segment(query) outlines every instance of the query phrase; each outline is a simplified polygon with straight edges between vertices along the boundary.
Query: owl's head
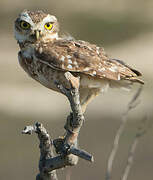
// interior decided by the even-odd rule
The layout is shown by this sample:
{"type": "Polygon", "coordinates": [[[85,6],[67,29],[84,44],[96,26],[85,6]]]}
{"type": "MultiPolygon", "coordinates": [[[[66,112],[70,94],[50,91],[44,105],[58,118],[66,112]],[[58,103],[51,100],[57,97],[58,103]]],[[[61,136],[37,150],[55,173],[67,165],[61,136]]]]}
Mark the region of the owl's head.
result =
{"type": "Polygon", "coordinates": [[[18,17],[15,21],[15,27],[14,25],[15,33],[15,37],[17,41],[21,43],[28,42],[34,42],[38,40],[42,40],[46,41],[48,39],[53,39],[58,38],[59,25],[55,16],[48,14],[47,14],[42,11],[34,11],[24,10],[24,11],[20,13],[18,17]]]}

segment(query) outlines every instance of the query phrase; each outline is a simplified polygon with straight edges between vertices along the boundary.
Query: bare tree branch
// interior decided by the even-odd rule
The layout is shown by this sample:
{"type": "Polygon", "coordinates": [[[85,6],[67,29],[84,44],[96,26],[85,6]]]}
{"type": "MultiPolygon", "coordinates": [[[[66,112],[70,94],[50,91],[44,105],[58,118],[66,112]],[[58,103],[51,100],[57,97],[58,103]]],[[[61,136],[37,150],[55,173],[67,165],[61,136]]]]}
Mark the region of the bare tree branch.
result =
{"type": "Polygon", "coordinates": [[[70,103],[72,111],[68,117],[64,128],[65,128],[66,132],[64,137],[63,138],[59,138],[52,141],[50,138],[50,136],[45,129],[42,124],[38,123],[37,123],[33,126],[26,126],[22,132],[24,134],[32,134],[32,132],[38,133],[38,137],[40,141],[40,154],[39,169],[40,173],[37,175],[36,180],[57,180],[56,171],[54,170],[68,166],[72,166],[76,165],[78,161],[78,157],[82,158],[91,162],[93,162],[93,156],[86,152],[86,151],[77,148],[78,143],[77,142],[80,129],[84,120],[84,118],[81,107],[80,103],[79,94],[79,78],[75,77],[70,73],[66,71],[65,76],[66,80],[69,82],[70,88],[63,87],[65,86],[59,82],[55,82],[56,85],[59,89],[68,99],[70,103]],[[53,145],[55,149],[55,150],[58,155],[54,157],[53,150],[53,145]]]}
{"type": "Polygon", "coordinates": [[[106,173],[105,180],[110,180],[112,175],[112,169],[114,160],[119,147],[119,141],[121,136],[123,132],[128,119],[127,117],[129,113],[129,111],[136,107],[139,103],[138,99],[140,95],[142,90],[142,86],[139,87],[139,88],[129,103],[128,102],[127,108],[123,114],[121,119],[121,123],[117,131],[115,136],[113,145],[112,150],[109,156],[107,164],[107,168],[106,173]]]}

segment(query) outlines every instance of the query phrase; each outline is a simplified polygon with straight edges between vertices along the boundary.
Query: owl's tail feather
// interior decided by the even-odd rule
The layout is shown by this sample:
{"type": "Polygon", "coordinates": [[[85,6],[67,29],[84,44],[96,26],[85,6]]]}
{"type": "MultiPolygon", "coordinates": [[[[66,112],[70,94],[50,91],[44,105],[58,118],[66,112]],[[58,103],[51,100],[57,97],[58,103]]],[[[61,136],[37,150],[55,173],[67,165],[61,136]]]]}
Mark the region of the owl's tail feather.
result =
{"type": "Polygon", "coordinates": [[[136,82],[142,84],[144,84],[144,81],[136,77],[127,77],[129,78],[125,78],[125,80],[128,80],[132,82],[136,82]]]}
{"type": "Polygon", "coordinates": [[[141,76],[143,75],[137,70],[128,65],[121,60],[116,59],[112,59],[110,60],[115,61],[121,64],[122,65],[123,65],[132,71],[134,74],[131,74],[134,76],[127,77],[129,76],[122,78],[125,80],[131,81],[132,82],[136,82],[142,84],[144,84],[144,81],[136,77],[141,76]]]}
{"type": "Polygon", "coordinates": [[[133,83],[137,83],[144,84],[144,81],[136,77],[127,77],[129,78],[125,78],[119,81],[117,81],[111,80],[109,84],[110,87],[113,88],[118,88],[129,91],[131,90],[132,86],[133,83]]]}

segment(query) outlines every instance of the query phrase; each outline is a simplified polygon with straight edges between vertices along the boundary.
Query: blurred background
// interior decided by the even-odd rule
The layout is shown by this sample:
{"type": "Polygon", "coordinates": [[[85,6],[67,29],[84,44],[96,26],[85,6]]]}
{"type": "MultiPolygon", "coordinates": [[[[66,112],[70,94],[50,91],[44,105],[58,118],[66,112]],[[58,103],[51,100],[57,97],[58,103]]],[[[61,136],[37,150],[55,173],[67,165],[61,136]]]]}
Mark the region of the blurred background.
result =
{"type": "MultiPolygon", "coordinates": [[[[126,164],[128,154],[130,146],[135,136],[137,128],[142,118],[147,114],[149,120],[152,121],[153,113],[153,102],[152,98],[153,88],[153,55],[152,51],[153,45],[153,1],[147,0],[146,1],[140,0],[102,0],[104,1],[96,0],[61,0],[36,0],[0,0],[0,52],[1,56],[0,61],[0,141],[0,180],[14,179],[19,180],[35,179],[35,176],[38,171],[38,163],[39,157],[38,140],[36,136],[26,136],[21,134],[22,129],[27,125],[33,124],[37,121],[42,122],[47,128],[53,138],[56,138],[64,133],[63,127],[70,108],[67,99],[63,96],[47,89],[28,77],[26,73],[19,67],[17,53],[19,49],[13,34],[13,27],[14,21],[18,14],[24,9],[34,10],[41,9],[57,16],[61,25],[61,29],[62,33],[69,33],[77,39],[81,39],[103,46],[110,57],[117,58],[123,60],[142,72],[145,85],[141,97],[141,104],[135,109],[130,112],[128,122],[125,130],[120,142],[120,147],[113,169],[113,180],[118,180],[126,164]]],[[[81,180],[104,179],[107,159],[112,147],[113,139],[120,122],[122,114],[125,110],[128,103],[139,86],[135,85],[130,93],[119,90],[109,89],[108,93],[101,95],[90,104],[85,115],[86,120],[81,130],[79,141],[80,147],[90,152],[94,155],[95,162],[91,164],[83,160],[80,160],[78,166],[58,171],[59,179],[66,179],[67,172],[70,172],[72,180],[81,180]]],[[[153,176],[153,154],[152,127],[147,134],[141,138],[139,145],[138,145],[132,169],[130,173],[129,180],[152,180],[153,176]]]]}

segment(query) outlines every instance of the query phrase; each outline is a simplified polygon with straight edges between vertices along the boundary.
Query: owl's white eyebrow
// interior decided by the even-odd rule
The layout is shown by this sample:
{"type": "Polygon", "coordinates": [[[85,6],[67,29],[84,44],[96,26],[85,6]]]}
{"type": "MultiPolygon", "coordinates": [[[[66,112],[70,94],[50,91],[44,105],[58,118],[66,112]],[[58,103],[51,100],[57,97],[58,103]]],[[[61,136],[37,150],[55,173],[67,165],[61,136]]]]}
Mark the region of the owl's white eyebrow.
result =
{"type": "Polygon", "coordinates": [[[34,25],[34,24],[31,18],[28,14],[24,13],[25,14],[21,14],[20,19],[21,20],[28,22],[30,25],[34,25]]]}
{"type": "Polygon", "coordinates": [[[44,23],[50,22],[54,22],[58,20],[56,18],[55,16],[47,15],[43,20],[44,23]]]}

